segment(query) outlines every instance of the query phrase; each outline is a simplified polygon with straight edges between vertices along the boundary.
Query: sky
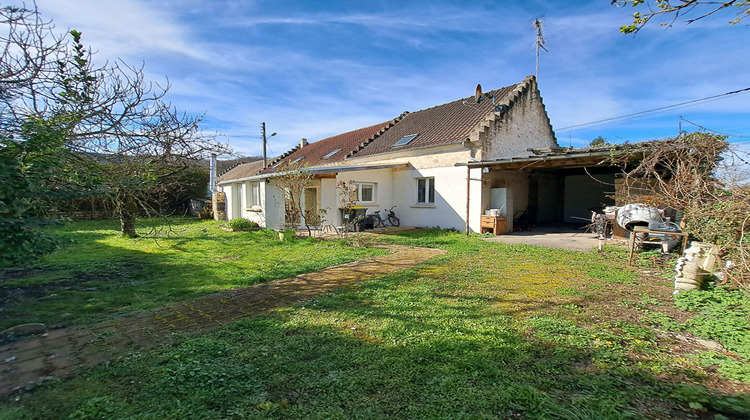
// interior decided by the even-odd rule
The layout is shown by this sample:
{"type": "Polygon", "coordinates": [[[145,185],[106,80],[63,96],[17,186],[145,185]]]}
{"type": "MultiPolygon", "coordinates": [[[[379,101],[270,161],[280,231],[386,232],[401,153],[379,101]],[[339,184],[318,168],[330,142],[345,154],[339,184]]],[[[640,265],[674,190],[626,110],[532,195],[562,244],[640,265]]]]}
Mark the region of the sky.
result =
{"type": "Polygon", "coordinates": [[[652,23],[635,36],[621,34],[618,27],[630,23],[633,9],[610,6],[610,0],[582,1],[419,1],[153,0],[36,0],[40,13],[53,21],[60,33],[72,28],[82,32],[98,63],[120,59],[129,64],[142,65],[149,80],[170,85],[168,98],[180,111],[205,115],[203,129],[231,146],[237,155],[262,155],[260,124],[265,121],[269,136],[269,157],[286,152],[304,138],[314,141],[395,118],[404,111],[416,111],[473,95],[477,82],[486,91],[517,83],[535,72],[535,18],[542,18],[547,52],[540,51],[538,86],[560,146],[583,147],[600,135],[613,143],[644,141],[677,136],[682,117],[682,130],[693,131],[700,127],[724,134],[735,144],[750,143],[750,91],[598,124],[590,123],[750,88],[749,24],[729,25],[733,13],[718,14],[689,25],[678,19],[669,29],[652,23]]]}

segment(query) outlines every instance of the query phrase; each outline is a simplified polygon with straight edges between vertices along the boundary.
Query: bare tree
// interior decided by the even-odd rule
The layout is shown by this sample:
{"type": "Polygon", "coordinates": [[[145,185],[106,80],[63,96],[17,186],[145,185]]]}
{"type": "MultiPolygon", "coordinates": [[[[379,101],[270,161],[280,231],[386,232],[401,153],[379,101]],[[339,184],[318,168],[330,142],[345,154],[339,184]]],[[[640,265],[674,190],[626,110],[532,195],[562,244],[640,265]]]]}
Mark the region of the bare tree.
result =
{"type": "Polygon", "coordinates": [[[611,0],[611,4],[620,7],[628,6],[646,8],[645,12],[636,11],[633,15],[633,24],[621,26],[620,31],[624,33],[636,33],[653,19],[658,16],[664,16],[668,19],[659,25],[670,27],[680,18],[690,14],[695,17],[685,20],[688,24],[711,16],[723,10],[736,9],[737,13],[735,19],[731,20],[728,24],[736,24],[750,15],[750,0],[732,0],[722,1],[700,0],[654,0],[653,4],[645,0],[611,0]]]}
{"type": "Polygon", "coordinates": [[[316,212],[304,211],[302,200],[304,196],[305,189],[309,187],[314,179],[311,171],[297,162],[291,162],[279,168],[279,175],[276,180],[284,195],[284,202],[285,216],[284,227],[287,229],[295,229],[303,223],[308,231],[308,236],[311,236],[313,224],[320,222],[321,214],[316,212]]]}
{"type": "Polygon", "coordinates": [[[0,38],[2,53],[0,57],[0,123],[0,146],[11,144],[16,145],[47,139],[50,150],[66,150],[75,164],[66,167],[88,182],[78,183],[77,188],[110,200],[120,219],[123,235],[135,236],[135,218],[140,215],[152,215],[160,213],[158,206],[154,206],[156,192],[168,185],[178,182],[183,171],[194,166],[198,160],[211,152],[224,152],[225,148],[216,144],[214,137],[200,131],[199,124],[203,118],[180,113],[164,99],[169,87],[145,81],[142,67],[130,66],[121,61],[97,66],[92,63],[92,54],[82,44],[80,32],[70,31],[71,43],[55,35],[52,24],[42,18],[36,10],[7,6],[0,9],[0,21],[8,30],[8,34],[0,38]]]}

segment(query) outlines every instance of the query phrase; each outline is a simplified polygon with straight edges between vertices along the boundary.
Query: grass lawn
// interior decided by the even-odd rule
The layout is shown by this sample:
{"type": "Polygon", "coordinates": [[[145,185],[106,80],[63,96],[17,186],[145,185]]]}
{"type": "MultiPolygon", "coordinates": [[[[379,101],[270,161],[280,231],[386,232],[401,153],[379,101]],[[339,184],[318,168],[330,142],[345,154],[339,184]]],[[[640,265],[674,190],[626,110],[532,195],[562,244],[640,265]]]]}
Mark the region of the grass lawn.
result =
{"type": "MultiPolygon", "coordinates": [[[[626,266],[626,252],[611,248],[603,255],[491,243],[454,233],[426,230],[382,238],[393,243],[443,248],[449,252],[411,269],[367,281],[264,316],[239,321],[209,333],[176,336],[175,343],[98,366],[68,381],[52,381],[0,403],[0,419],[53,418],[467,418],[557,418],[561,419],[698,418],[750,418],[750,348],[747,295],[720,289],[671,297],[670,273],[661,274],[646,258],[633,271],[626,266]],[[691,334],[720,341],[726,350],[710,352],[695,343],[691,334]]],[[[112,266],[107,261],[134,258],[120,268],[142,265],[128,280],[145,294],[160,293],[175,299],[265,280],[249,273],[254,258],[221,259],[255,243],[250,234],[222,234],[209,221],[186,226],[187,231],[162,249],[147,241],[135,243],[80,225],[69,234],[80,239],[70,248],[47,259],[34,278],[44,285],[43,275],[83,265],[112,266]],[[184,292],[180,297],[160,290],[167,287],[153,275],[175,272],[168,284],[194,272],[193,280],[178,284],[184,292]],[[118,249],[110,258],[102,253],[118,249]]],[[[358,258],[368,251],[334,244],[301,241],[299,265],[332,264],[335,258],[358,258]]],[[[100,285],[90,298],[107,300],[111,292],[100,285]]],[[[279,257],[286,256],[279,241],[265,245],[279,257]]],[[[91,316],[77,312],[72,318],[81,323],[91,316]]],[[[40,318],[57,315],[52,307],[40,318]]]]}
{"type": "Polygon", "coordinates": [[[247,286],[274,279],[284,278],[384,253],[379,249],[349,247],[338,241],[320,242],[310,239],[281,242],[275,232],[268,230],[249,232],[228,232],[221,229],[219,222],[187,218],[171,219],[173,233],[168,233],[161,219],[139,221],[140,230],[161,229],[157,240],[145,238],[134,240],[119,236],[117,221],[88,221],[72,223],[56,231],[69,240],[62,249],[30,267],[0,270],[0,330],[23,323],[40,322],[52,327],[96,321],[106,317],[150,308],[223,290],[247,286]]]}

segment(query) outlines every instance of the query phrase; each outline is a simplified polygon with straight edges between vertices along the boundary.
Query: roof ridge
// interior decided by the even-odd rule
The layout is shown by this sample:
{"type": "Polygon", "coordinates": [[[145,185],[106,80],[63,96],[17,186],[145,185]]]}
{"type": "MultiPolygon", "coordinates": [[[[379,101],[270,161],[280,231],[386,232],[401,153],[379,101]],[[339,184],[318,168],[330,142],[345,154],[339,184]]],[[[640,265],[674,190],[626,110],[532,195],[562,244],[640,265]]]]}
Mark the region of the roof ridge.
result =
{"type": "MultiPolygon", "coordinates": [[[[474,97],[472,95],[467,97],[461,98],[441,104],[437,105],[427,108],[416,111],[410,113],[416,113],[433,109],[448,105],[465,101],[474,97]]],[[[484,93],[488,94],[491,92],[495,92],[512,87],[516,87],[526,82],[527,77],[524,81],[495,89],[494,89],[484,93]]],[[[534,76],[529,76],[532,77],[534,76]]]]}
{"type": "Polygon", "coordinates": [[[395,125],[409,114],[409,111],[404,111],[403,113],[393,120],[372,136],[361,143],[353,150],[348,153],[342,160],[345,160],[351,157],[357,153],[369,144],[379,137],[389,129],[395,125]]]}
{"type": "Polygon", "coordinates": [[[273,165],[300,149],[300,145],[296,145],[296,146],[289,150],[283,154],[278,156],[271,161],[263,170],[269,169],[269,168],[273,167],[273,165]]]}
{"type": "MultiPolygon", "coordinates": [[[[504,96],[501,101],[498,101],[493,111],[489,112],[486,116],[484,120],[477,124],[473,130],[469,134],[469,141],[478,141],[480,137],[480,132],[481,132],[490,127],[490,125],[512,108],[516,101],[529,90],[535,87],[535,78],[533,75],[529,75],[522,81],[514,85],[514,89],[504,96]]],[[[504,89],[511,86],[509,86],[499,89],[504,89]]],[[[549,124],[549,116],[547,119],[549,124]]]]}

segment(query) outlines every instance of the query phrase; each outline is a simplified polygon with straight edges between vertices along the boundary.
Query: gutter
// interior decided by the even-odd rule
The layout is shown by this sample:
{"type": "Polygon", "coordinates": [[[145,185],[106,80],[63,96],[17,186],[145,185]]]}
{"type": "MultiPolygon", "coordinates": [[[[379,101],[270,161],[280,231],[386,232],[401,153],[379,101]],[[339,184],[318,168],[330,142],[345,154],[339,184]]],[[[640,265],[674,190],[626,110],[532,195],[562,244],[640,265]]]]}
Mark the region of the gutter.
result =
{"type": "MultiPolygon", "coordinates": [[[[364,170],[387,169],[406,167],[408,167],[409,163],[402,163],[398,164],[383,164],[361,165],[336,166],[305,168],[303,169],[314,175],[364,170]]],[[[217,185],[225,185],[238,182],[261,180],[281,177],[289,173],[289,171],[284,172],[276,172],[267,174],[263,174],[247,177],[221,181],[217,185]]]]}

